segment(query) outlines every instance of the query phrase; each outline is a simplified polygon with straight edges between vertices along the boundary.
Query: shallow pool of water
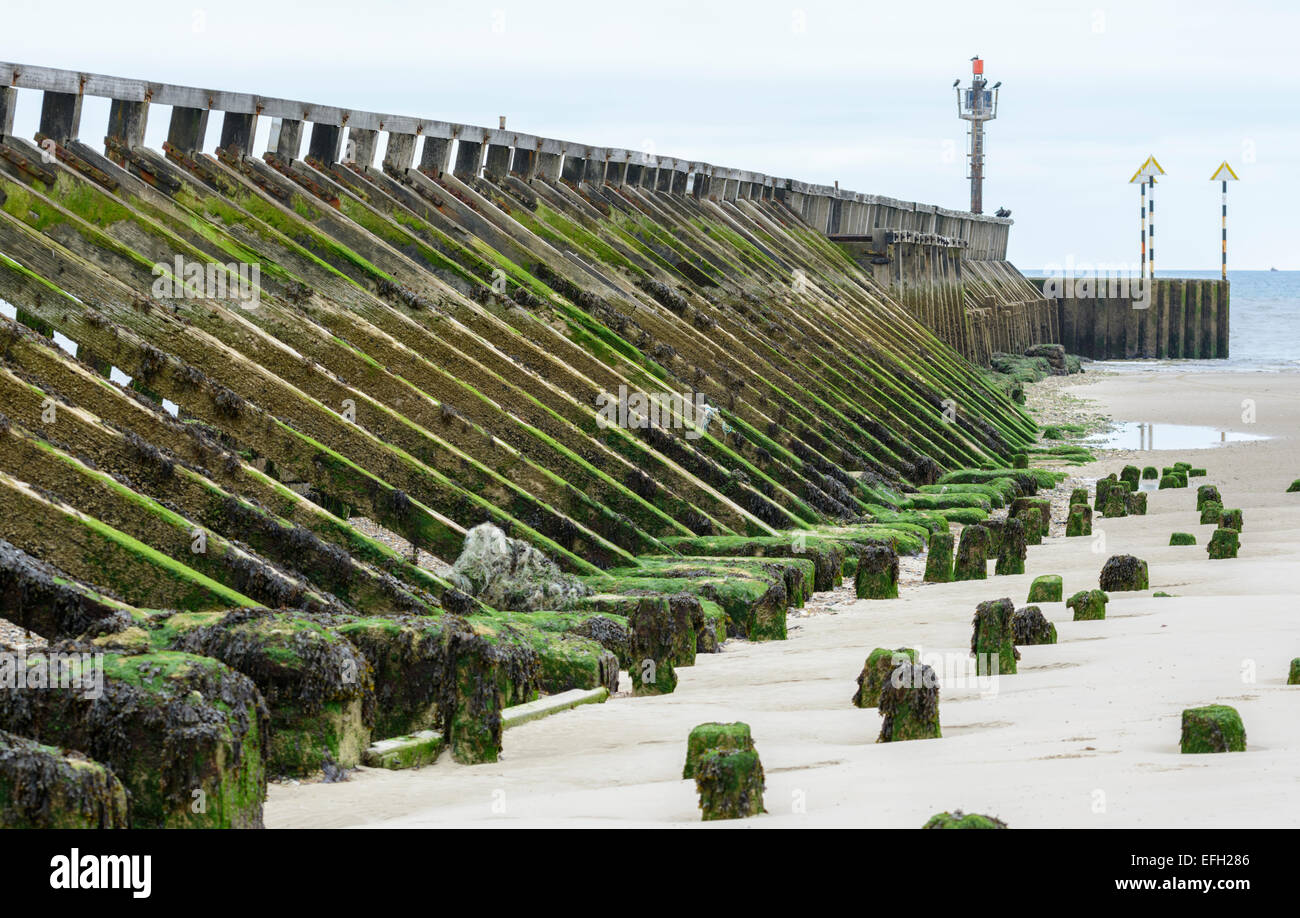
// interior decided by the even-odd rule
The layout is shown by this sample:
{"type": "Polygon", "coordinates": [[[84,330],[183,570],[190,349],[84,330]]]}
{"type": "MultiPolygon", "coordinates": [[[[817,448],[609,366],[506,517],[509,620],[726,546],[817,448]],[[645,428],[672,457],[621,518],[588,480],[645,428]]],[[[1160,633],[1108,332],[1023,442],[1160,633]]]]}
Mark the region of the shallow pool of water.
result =
{"type": "Polygon", "coordinates": [[[1187,450],[1213,448],[1230,443],[1269,439],[1263,435],[1253,434],[1207,426],[1165,424],[1141,422],[1122,422],[1109,431],[1090,438],[1085,442],[1086,446],[1099,449],[1116,449],[1138,451],[1161,450],[1187,450]]]}

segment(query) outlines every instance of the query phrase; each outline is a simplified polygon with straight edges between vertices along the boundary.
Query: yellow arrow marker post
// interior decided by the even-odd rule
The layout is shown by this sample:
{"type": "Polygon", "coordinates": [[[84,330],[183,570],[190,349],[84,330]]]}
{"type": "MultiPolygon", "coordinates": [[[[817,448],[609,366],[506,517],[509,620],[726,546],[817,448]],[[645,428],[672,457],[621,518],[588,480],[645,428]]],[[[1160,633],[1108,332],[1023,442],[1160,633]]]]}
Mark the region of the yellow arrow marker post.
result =
{"type": "Polygon", "coordinates": [[[1138,183],[1141,191],[1141,260],[1139,277],[1146,273],[1149,257],[1151,276],[1154,277],[1154,192],[1155,176],[1166,174],[1152,155],[1148,157],[1130,179],[1130,184],[1138,183]],[[1151,189],[1150,202],[1148,206],[1148,185],[1151,189]],[[1148,236],[1152,238],[1148,249],[1148,236]]]}
{"type": "Polygon", "coordinates": [[[1211,181],[1222,181],[1221,240],[1221,279],[1226,281],[1227,243],[1227,198],[1228,182],[1239,180],[1235,172],[1225,159],[1211,177],[1211,181]]]}

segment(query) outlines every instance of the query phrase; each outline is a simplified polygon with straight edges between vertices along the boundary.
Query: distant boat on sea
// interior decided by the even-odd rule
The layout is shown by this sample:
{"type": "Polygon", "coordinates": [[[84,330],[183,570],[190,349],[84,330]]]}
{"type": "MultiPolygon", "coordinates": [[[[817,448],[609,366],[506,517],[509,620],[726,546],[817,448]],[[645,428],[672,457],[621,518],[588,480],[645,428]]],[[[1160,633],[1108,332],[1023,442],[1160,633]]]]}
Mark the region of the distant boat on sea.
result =
{"type": "Polygon", "coordinates": [[[1270,270],[1272,272],[1276,272],[1279,270],[1275,267],[1270,267],[1269,271],[1270,270]]]}

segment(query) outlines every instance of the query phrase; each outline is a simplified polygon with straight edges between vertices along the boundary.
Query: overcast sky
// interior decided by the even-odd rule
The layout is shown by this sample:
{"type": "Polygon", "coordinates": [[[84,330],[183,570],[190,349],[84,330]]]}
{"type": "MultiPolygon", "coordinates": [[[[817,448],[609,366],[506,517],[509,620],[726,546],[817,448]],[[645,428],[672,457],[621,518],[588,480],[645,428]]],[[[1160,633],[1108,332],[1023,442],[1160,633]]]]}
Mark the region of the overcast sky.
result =
{"type": "MultiPolygon", "coordinates": [[[[1217,268],[1219,256],[1219,186],[1208,177],[1227,158],[1242,177],[1230,190],[1230,267],[1300,269],[1295,227],[1300,215],[1300,90],[1295,47],[1300,28],[1300,3],[1165,2],[1020,4],[989,2],[663,2],[641,3],[493,0],[482,3],[318,1],[297,9],[273,2],[40,2],[5,0],[0,59],[494,126],[502,114],[514,129],[596,145],[627,147],[962,209],[969,206],[964,123],[956,118],[952,81],[969,77],[969,57],[984,56],[990,81],[1003,81],[999,118],[988,127],[985,209],[1012,208],[1011,258],[1026,270],[1064,261],[1126,263],[1138,260],[1139,192],[1126,181],[1148,154],[1155,154],[1169,175],[1157,186],[1158,271],[1217,268]]],[[[82,139],[101,138],[107,105],[85,109],[82,139]]],[[[15,130],[28,136],[35,131],[36,103],[24,99],[15,130]]],[[[152,117],[151,144],[165,131],[165,116],[152,117]]]]}

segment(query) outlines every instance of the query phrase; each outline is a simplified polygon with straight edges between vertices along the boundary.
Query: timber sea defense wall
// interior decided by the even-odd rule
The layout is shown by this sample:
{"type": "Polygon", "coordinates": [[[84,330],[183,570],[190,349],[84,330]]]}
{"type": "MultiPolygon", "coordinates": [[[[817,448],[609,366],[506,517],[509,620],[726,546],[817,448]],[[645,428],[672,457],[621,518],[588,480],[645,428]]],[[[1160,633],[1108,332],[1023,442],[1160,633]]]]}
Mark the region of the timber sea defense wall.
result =
{"type": "MultiPolygon", "coordinates": [[[[417,118],[0,63],[0,616],[44,638],[104,653],[109,695],[93,707],[57,691],[0,691],[0,748],[70,746],[101,762],[132,793],[134,825],[260,825],[266,776],[356,765],[372,740],[436,732],[462,763],[496,760],[505,708],[546,693],[617,688],[624,669],[636,694],[673,691],[676,670],[729,637],[784,639],[787,610],[840,583],[846,554],[904,552],[1056,479],[1013,466],[1038,441],[1038,425],[962,353],[982,349],[919,284],[931,242],[898,242],[903,289],[853,260],[826,235],[896,222],[899,241],[939,231],[944,251],[979,251],[961,275],[966,315],[982,296],[1026,296],[1004,258],[1007,222],[688,161],[417,118]],[[14,109],[40,93],[36,142],[13,135],[14,109]],[[86,130],[81,103],[94,94],[112,99],[106,129],[86,130]],[[170,105],[162,151],[145,146],[146,121],[170,105]],[[997,484],[947,494],[943,474],[997,484]],[[222,117],[216,153],[205,153],[211,114],[222,117]],[[271,117],[269,146],[256,150],[257,121],[271,117]],[[197,787],[208,792],[205,815],[190,810],[197,787]]],[[[120,785],[97,812],[80,814],[95,825],[121,822],[120,785]]],[[[41,811],[0,813],[0,825],[49,823],[41,811]]],[[[11,767],[0,754],[0,798],[11,767]]]]}
{"type": "MultiPolygon", "coordinates": [[[[1230,283],[1219,279],[1157,278],[1147,295],[1136,298],[1132,296],[1061,297],[1053,300],[1060,331],[1059,341],[1069,353],[1097,359],[1172,358],[1203,359],[1226,359],[1229,355],[1230,283]]],[[[1037,278],[1034,282],[1043,290],[1051,290],[1050,281],[1037,278]]],[[[1097,287],[1107,286],[1103,279],[1097,287]]]]}
{"type": "Polygon", "coordinates": [[[930,232],[902,231],[876,227],[864,233],[831,235],[863,271],[867,271],[899,300],[908,311],[949,345],[977,364],[988,365],[993,353],[1022,353],[1033,345],[1057,342],[1060,331],[1056,305],[1006,260],[1006,224],[994,225],[986,238],[975,242],[930,232]]]}

